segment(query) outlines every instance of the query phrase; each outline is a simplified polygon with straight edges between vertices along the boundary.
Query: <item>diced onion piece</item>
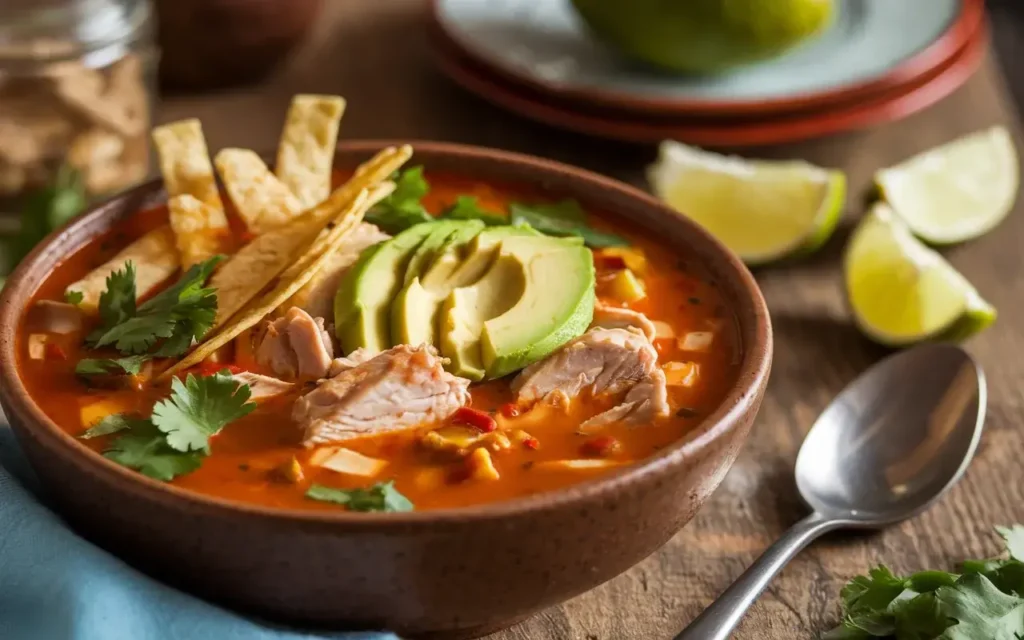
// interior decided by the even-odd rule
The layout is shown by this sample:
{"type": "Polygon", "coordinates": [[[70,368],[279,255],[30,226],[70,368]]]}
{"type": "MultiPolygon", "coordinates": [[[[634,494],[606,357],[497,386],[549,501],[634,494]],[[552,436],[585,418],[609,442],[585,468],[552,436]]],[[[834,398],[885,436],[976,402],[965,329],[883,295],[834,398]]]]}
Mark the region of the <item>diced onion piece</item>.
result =
{"type": "Polygon", "coordinates": [[[655,340],[668,339],[675,339],[675,333],[672,327],[668,323],[661,321],[652,321],[655,328],[655,340]]]}
{"type": "Polygon", "coordinates": [[[616,272],[614,277],[610,282],[610,286],[611,294],[620,301],[628,303],[637,301],[644,298],[646,294],[642,283],[631,270],[627,269],[616,272]]]}
{"type": "Polygon", "coordinates": [[[601,256],[612,256],[621,258],[628,268],[635,273],[643,274],[646,272],[647,264],[646,256],[641,249],[634,247],[608,247],[600,250],[601,256]]]}
{"type": "Polygon", "coordinates": [[[538,467],[549,469],[572,470],[582,470],[606,468],[623,464],[619,461],[603,459],[575,459],[569,460],[546,461],[538,464],[538,467]]]}
{"type": "Polygon", "coordinates": [[[385,461],[369,457],[354,451],[338,447],[322,462],[314,462],[311,456],[311,462],[325,468],[344,474],[366,477],[373,477],[379,474],[388,463],[385,461]]]}
{"type": "Polygon", "coordinates": [[[474,450],[466,460],[470,478],[478,480],[498,480],[500,475],[493,463],[490,453],[486,448],[481,447],[474,450]]]}
{"type": "Polygon", "coordinates": [[[681,350],[691,352],[705,352],[711,347],[714,337],[714,333],[707,331],[697,331],[685,334],[678,344],[681,350]]]}
{"type": "Polygon", "coordinates": [[[47,340],[47,334],[30,334],[27,343],[29,359],[34,360],[44,360],[46,355],[45,351],[45,347],[47,340]]]}
{"type": "Polygon", "coordinates": [[[670,386],[674,386],[693,387],[697,382],[699,378],[699,364],[692,362],[669,362],[662,367],[666,377],[666,383],[670,386]]]}
{"type": "Polygon", "coordinates": [[[322,466],[323,462],[332,456],[339,448],[337,447],[322,447],[315,450],[310,456],[308,460],[309,464],[316,466],[322,466]]]}
{"type": "Polygon", "coordinates": [[[431,437],[424,439],[425,444],[435,449],[462,449],[470,447],[478,441],[482,436],[481,432],[471,427],[455,425],[449,425],[426,434],[431,437]]]}
{"type": "Polygon", "coordinates": [[[80,410],[80,420],[83,427],[92,427],[106,417],[114,414],[127,412],[128,408],[125,402],[112,398],[105,398],[82,406],[80,410]]]}

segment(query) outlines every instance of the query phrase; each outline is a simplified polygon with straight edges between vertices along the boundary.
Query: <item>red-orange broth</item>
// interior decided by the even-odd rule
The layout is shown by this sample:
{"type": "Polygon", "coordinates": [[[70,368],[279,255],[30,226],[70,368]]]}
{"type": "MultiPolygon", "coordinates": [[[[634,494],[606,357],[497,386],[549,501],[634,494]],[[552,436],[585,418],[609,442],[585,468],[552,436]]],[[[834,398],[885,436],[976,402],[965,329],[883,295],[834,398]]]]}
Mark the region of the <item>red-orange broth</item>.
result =
{"type": "MultiPolygon", "coordinates": [[[[628,306],[606,296],[601,284],[618,264],[596,258],[599,299],[605,303],[626,306],[670,327],[677,337],[692,331],[714,331],[713,347],[702,353],[682,352],[676,339],[656,340],[660,364],[676,361],[696,363],[700,374],[694,386],[669,386],[671,417],[643,426],[611,425],[597,437],[577,434],[579,422],[612,404],[609,400],[580,399],[565,413],[551,412],[540,422],[526,413],[508,422],[526,431],[536,440],[528,446],[515,441],[509,450],[492,453],[500,479],[484,481],[466,478],[460,459],[442,459],[424,450],[419,441],[424,428],[346,441],[343,446],[389,462],[379,480],[394,479],[396,488],[420,509],[454,507],[497,501],[554,489],[613,472],[615,468],[593,469],[552,469],[538,463],[600,456],[624,463],[641,460],[680,438],[720,403],[736,377],[741,351],[735,319],[713,284],[679,252],[623,224],[609,222],[590,211],[595,227],[622,235],[645,254],[648,266],[642,278],[648,296],[628,306]],[[618,448],[601,452],[602,439],[612,437],[618,448]]],[[[229,425],[212,440],[212,453],[198,470],[172,480],[175,485],[205,494],[267,506],[336,511],[343,507],[303,497],[311,483],[343,488],[366,486],[373,482],[307,464],[312,450],[303,448],[289,414],[296,394],[287,394],[261,404],[255,412],[229,425]],[[275,470],[294,456],[303,466],[304,480],[297,484],[280,481],[275,470]]],[[[89,388],[73,373],[77,361],[88,354],[80,336],[55,336],[44,360],[28,359],[26,339],[32,329],[24,320],[19,336],[20,372],[31,396],[44,412],[71,435],[85,432],[80,415],[81,406],[108,398],[148,417],[153,404],[167,396],[167,387],[115,391],[89,388]]],[[[165,207],[139,212],[63,261],[40,287],[32,300],[62,300],[64,288],[107,260],[137,236],[167,221],[165,207]]],[[[432,190],[423,203],[433,214],[462,195],[476,195],[484,208],[503,212],[510,201],[546,201],[552,197],[519,185],[483,184],[474,179],[427,172],[432,190]]],[[[472,408],[496,414],[512,399],[509,378],[472,386],[472,408]]],[[[111,436],[81,441],[87,446],[101,452],[111,436]]]]}

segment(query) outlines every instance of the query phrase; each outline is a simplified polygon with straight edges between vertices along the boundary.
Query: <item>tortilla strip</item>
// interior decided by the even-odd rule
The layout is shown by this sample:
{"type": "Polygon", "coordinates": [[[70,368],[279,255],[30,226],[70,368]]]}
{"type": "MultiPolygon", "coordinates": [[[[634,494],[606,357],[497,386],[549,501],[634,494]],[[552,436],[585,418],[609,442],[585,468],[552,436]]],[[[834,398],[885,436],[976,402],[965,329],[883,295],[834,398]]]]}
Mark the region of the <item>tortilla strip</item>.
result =
{"type": "Polygon", "coordinates": [[[66,292],[80,292],[83,296],[79,307],[89,313],[95,313],[98,307],[100,296],[106,289],[106,279],[112,272],[122,269],[126,261],[131,261],[136,271],[135,277],[137,296],[141,297],[174,274],[180,267],[179,255],[175,245],[175,236],[169,225],[164,225],[147,233],[129,245],[110,260],[93,270],[82,279],[68,286],[66,292]]]}
{"type": "Polygon", "coordinates": [[[269,293],[253,301],[227,325],[214,336],[206,340],[183,359],[161,374],[159,378],[165,378],[200,363],[221,347],[229,343],[242,333],[257,324],[309,282],[312,278],[329,260],[331,256],[344,241],[346,237],[360,222],[368,209],[388,195],[394,188],[393,182],[375,186],[371,192],[365,189],[356,196],[342,214],[335,219],[335,225],[330,231],[328,242],[320,253],[316,254],[317,246],[311,246],[298,262],[306,265],[294,279],[281,278],[269,293]]]}
{"type": "Polygon", "coordinates": [[[158,154],[161,171],[168,196],[172,197],[185,193],[189,194],[209,206],[223,211],[223,204],[220,198],[199,119],[192,118],[154,128],[152,135],[158,154]]]}
{"type": "Polygon", "coordinates": [[[323,202],[295,218],[285,226],[258,236],[221,266],[211,279],[209,285],[217,290],[218,308],[213,329],[221,325],[241,309],[301,256],[308,251],[322,251],[323,241],[321,233],[340,211],[348,208],[361,191],[385,180],[412,155],[412,148],[407,145],[399,148],[386,148],[358,168],[351,180],[337,189],[323,202]]]}
{"type": "Polygon", "coordinates": [[[317,95],[296,95],[292,101],[279,144],[276,165],[276,174],[298,199],[304,210],[315,206],[329,196],[334,152],[340,122],[345,108],[345,100],[339,96],[317,95]]]}
{"type": "Polygon", "coordinates": [[[228,222],[224,211],[207,205],[190,194],[184,193],[170,198],[168,205],[170,225],[176,237],[176,245],[181,257],[182,268],[187,269],[193,265],[204,261],[222,252],[224,242],[229,236],[228,222]]]}
{"type": "Polygon", "coordinates": [[[295,306],[304,310],[312,316],[328,319],[333,317],[333,302],[340,280],[365,249],[386,240],[391,237],[370,223],[363,222],[347,236],[343,244],[330,257],[326,265],[300,290],[278,309],[285,310],[295,306]]]}
{"type": "Polygon", "coordinates": [[[214,162],[233,204],[250,231],[258,235],[281,226],[292,219],[304,209],[299,200],[284,183],[271,173],[264,162],[255,152],[245,149],[230,148],[219,151],[214,162]]]}

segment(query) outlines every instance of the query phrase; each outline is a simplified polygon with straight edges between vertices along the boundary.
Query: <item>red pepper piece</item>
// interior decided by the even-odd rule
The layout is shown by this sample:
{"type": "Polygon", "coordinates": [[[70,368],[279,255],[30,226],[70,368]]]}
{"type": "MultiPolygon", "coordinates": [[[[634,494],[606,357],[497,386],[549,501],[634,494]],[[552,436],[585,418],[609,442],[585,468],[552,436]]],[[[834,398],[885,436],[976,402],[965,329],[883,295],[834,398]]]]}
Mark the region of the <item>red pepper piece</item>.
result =
{"type": "Polygon", "coordinates": [[[524,447],[531,450],[535,450],[539,449],[540,444],[538,439],[534,437],[529,437],[531,438],[524,439],[522,443],[524,447]]]}
{"type": "Polygon", "coordinates": [[[205,377],[212,376],[226,369],[232,374],[236,374],[244,372],[244,369],[235,365],[229,364],[217,363],[209,361],[203,361],[197,368],[199,375],[205,377]]]}
{"type": "Polygon", "coordinates": [[[584,455],[596,457],[606,457],[612,455],[621,449],[621,443],[615,438],[611,436],[600,436],[588,440],[582,444],[581,451],[584,455]]]}
{"type": "Polygon", "coordinates": [[[484,412],[467,407],[461,407],[455,413],[452,418],[452,423],[458,423],[465,424],[485,433],[489,433],[493,431],[497,428],[497,424],[493,417],[484,412]]]}
{"type": "Polygon", "coordinates": [[[64,350],[58,344],[50,342],[46,342],[44,349],[45,358],[53,360],[67,360],[68,356],[64,350]]]}
{"type": "Polygon", "coordinates": [[[500,408],[501,414],[508,418],[514,418],[520,415],[520,410],[518,406],[514,403],[510,403],[503,404],[500,408]]]}

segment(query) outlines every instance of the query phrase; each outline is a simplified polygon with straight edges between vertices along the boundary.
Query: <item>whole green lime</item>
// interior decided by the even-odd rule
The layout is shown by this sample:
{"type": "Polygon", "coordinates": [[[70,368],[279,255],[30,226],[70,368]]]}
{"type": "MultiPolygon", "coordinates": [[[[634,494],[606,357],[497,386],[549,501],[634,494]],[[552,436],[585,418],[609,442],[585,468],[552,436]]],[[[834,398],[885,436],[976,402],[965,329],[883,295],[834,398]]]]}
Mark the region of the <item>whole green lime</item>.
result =
{"type": "Polygon", "coordinates": [[[776,56],[826,29],[834,18],[836,0],[571,0],[585,22],[596,35],[628,56],[668,70],[693,73],[713,73],[776,56]]]}

